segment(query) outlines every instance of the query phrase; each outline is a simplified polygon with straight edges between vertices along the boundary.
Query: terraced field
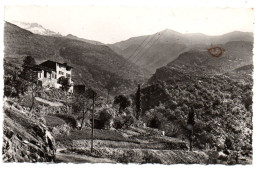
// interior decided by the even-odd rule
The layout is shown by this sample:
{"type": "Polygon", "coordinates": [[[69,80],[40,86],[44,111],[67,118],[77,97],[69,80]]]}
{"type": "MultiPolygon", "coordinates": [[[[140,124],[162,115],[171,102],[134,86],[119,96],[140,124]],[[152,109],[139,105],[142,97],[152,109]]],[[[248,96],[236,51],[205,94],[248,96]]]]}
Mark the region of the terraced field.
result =
{"type": "MultiPolygon", "coordinates": [[[[233,164],[230,160],[235,155],[239,156],[238,152],[234,151],[230,152],[230,155],[227,155],[222,152],[214,151],[201,151],[197,150],[193,151],[188,151],[188,142],[162,135],[161,132],[155,129],[147,128],[140,128],[132,127],[126,130],[95,130],[96,134],[94,138],[94,149],[91,154],[91,143],[90,136],[91,130],[86,128],[80,136],[72,133],[69,135],[71,142],[58,140],[59,146],[56,155],[56,162],[90,163],[137,163],[141,164],[148,163],[173,164],[233,164]]],[[[237,157],[240,163],[245,164],[250,164],[252,161],[245,158],[237,157]]]]}

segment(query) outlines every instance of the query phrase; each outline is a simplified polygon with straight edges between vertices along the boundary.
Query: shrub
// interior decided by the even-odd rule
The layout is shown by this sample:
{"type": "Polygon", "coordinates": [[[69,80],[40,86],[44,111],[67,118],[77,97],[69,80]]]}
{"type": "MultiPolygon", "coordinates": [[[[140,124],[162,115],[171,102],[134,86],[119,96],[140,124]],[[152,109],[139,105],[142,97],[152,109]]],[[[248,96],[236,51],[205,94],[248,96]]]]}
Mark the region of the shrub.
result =
{"type": "Polygon", "coordinates": [[[119,129],[123,128],[124,124],[123,126],[124,121],[122,117],[116,117],[114,120],[113,126],[115,129],[119,129]]]}
{"type": "Polygon", "coordinates": [[[113,119],[115,118],[115,111],[113,109],[109,108],[104,108],[100,110],[99,115],[99,119],[102,124],[104,128],[111,128],[113,123],[113,119]]]}
{"type": "Polygon", "coordinates": [[[129,99],[130,98],[124,95],[118,95],[120,96],[116,96],[114,100],[114,104],[119,104],[119,113],[123,112],[121,111],[123,110],[127,107],[131,105],[131,100],[129,99]]]}
{"type": "Polygon", "coordinates": [[[74,116],[69,114],[57,114],[54,116],[56,116],[62,119],[73,128],[76,128],[77,126],[77,122],[74,116]]]}

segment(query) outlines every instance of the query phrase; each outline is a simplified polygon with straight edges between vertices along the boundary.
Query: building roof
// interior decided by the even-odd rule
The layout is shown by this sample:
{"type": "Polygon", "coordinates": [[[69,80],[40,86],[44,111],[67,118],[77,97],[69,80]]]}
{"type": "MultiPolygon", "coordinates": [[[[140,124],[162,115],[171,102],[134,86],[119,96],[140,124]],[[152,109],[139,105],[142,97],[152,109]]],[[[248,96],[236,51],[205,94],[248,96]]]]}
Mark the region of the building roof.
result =
{"type": "Polygon", "coordinates": [[[35,71],[39,71],[44,70],[48,72],[51,72],[54,71],[50,68],[49,68],[42,66],[38,65],[34,65],[32,66],[29,65],[25,67],[31,69],[35,71]]]}
{"type": "Polygon", "coordinates": [[[62,63],[56,62],[49,60],[48,60],[38,65],[49,68],[55,71],[56,71],[56,63],[67,68],[65,69],[68,70],[72,68],[72,67],[67,65],[67,63],[62,63]]]}

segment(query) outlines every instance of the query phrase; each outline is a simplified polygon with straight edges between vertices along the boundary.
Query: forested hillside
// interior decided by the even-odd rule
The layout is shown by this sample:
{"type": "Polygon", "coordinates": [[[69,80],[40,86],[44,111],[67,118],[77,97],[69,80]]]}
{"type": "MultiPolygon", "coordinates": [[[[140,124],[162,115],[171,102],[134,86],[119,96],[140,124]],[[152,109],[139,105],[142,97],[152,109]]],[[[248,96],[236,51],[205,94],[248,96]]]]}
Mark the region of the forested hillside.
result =
{"type": "Polygon", "coordinates": [[[5,25],[4,43],[5,47],[5,60],[20,65],[25,56],[30,55],[36,59],[37,63],[47,60],[51,60],[61,62],[66,62],[73,67],[73,79],[76,84],[84,84],[88,87],[94,87],[99,93],[106,92],[107,88],[111,89],[111,93],[115,94],[125,92],[129,92],[135,86],[137,81],[143,80],[147,78],[147,72],[146,72],[137,66],[127,61],[122,57],[115,53],[108,47],[104,45],[95,45],[81,41],[63,37],[57,37],[37,35],[6,22],[5,25]],[[125,66],[129,66],[126,71],[125,66]]]}
{"type": "MultiPolygon", "coordinates": [[[[160,129],[165,131],[166,135],[178,138],[182,138],[186,139],[189,135],[186,127],[189,113],[193,111],[195,116],[194,137],[194,144],[195,148],[203,150],[211,149],[222,150],[224,149],[225,140],[231,141],[230,150],[236,150],[250,154],[252,147],[252,84],[252,78],[247,77],[247,82],[241,76],[239,80],[230,78],[225,75],[218,75],[220,76],[204,77],[186,77],[186,80],[173,79],[165,81],[159,81],[142,89],[143,94],[142,103],[143,118],[148,126],[160,129]]],[[[251,74],[252,72],[247,73],[251,74]]]]}

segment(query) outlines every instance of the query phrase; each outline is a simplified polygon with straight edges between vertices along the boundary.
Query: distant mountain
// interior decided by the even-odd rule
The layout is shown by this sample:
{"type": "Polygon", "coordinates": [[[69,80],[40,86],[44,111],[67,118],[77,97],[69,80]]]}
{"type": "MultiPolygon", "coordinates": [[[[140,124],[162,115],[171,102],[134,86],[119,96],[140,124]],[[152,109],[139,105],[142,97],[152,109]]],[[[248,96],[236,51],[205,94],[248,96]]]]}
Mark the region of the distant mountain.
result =
{"type": "Polygon", "coordinates": [[[253,64],[253,51],[252,53],[253,46],[253,42],[239,41],[235,41],[217,45],[225,50],[221,56],[217,57],[211,55],[207,50],[201,49],[191,50],[183,53],[176,59],[171,62],[166,66],[159,68],[149,81],[151,82],[155,81],[160,80],[164,81],[172,79],[184,79],[190,76],[206,76],[223,74],[244,66],[253,64]]]}
{"type": "Polygon", "coordinates": [[[147,77],[141,68],[127,61],[122,57],[114,52],[108,47],[104,45],[95,45],[81,41],[64,37],[48,36],[44,36],[32,33],[17,26],[7,22],[6,21],[4,31],[4,42],[5,46],[4,53],[6,62],[11,62],[20,65],[25,56],[30,55],[35,57],[37,64],[46,60],[50,60],[62,62],[66,62],[73,67],[73,79],[77,85],[84,83],[86,86],[94,88],[101,92],[106,92],[107,88],[111,89],[111,93],[125,93],[134,90],[135,86],[139,82],[143,80],[147,77]],[[128,65],[128,69],[124,68],[128,65]]]}
{"type": "Polygon", "coordinates": [[[63,36],[59,33],[57,33],[48,29],[44,28],[44,27],[37,23],[31,23],[23,22],[15,21],[10,22],[18,26],[35,34],[43,35],[48,36],[63,36]]]}
{"type": "MultiPolygon", "coordinates": [[[[60,34],[45,28],[41,25],[37,23],[31,23],[15,21],[12,21],[11,23],[31,32],[35,34],[43,35],[48,36],[56,36],[61,37],[62,35],[60,34]]],[[[80,38],[71,34],[69,34],[65,36],[64,37],[72,39],[78,40],[89,43],[96,45],[105,45],[102,43],[97,41],[85,39],[84,38],[80,38]]]]}
{"type": "Polygon", "coordinates": [[[68,38],[78,40],[89,43],[96,45],[105,45],[102,43],[97,41],[85,39],[84,38],[80,38],[71,34],[68,34],[68,35],[64,37],[68,38]]]}
{"type": "Polygon", "coordinates": [[[191,72],[201,74],[199,73],[205,72],[205,74],[215,74],[224,73],[226,72],[245,65],[252,64],[252,58],[253,54],[252,51],[253,47],[253,43],[251,42],[240,41],[237,41],[233,42],[229,42],[225,44],[219,45],[217,45],[224,49],[223,53],[220,57],[216,57],[210,54],[211,53],[207,50],[201,49],[191,50],[187,52],[182,53],[177,59],[168,64],[168,66],[178,68],[179,70],[183,70],[185,72],[191,72]]]}
{"type": "Polygon", "coordinates": [[[113,44],[110,44],[109,47],[119,54],[126,58],[130,57],[130,61],[134,62],[138,65],[145,68],[153,73],[159,68],[163,66],[176,59],[179,55],[192,49],[202,48],[206,49],[212,46],[219,44],[224,44],[228,42],[237,41],[244,41],[253,42],[253,33],[243,32],[233,32],[219,36],[210,36],[199,33],[191,34],[182,34],[172,30],[167,29],[152,35],[143,36],[130,38],[130,39],[113,44]],[[136,54],[132,54],[137,50],[138,51],[136,54]]]}

